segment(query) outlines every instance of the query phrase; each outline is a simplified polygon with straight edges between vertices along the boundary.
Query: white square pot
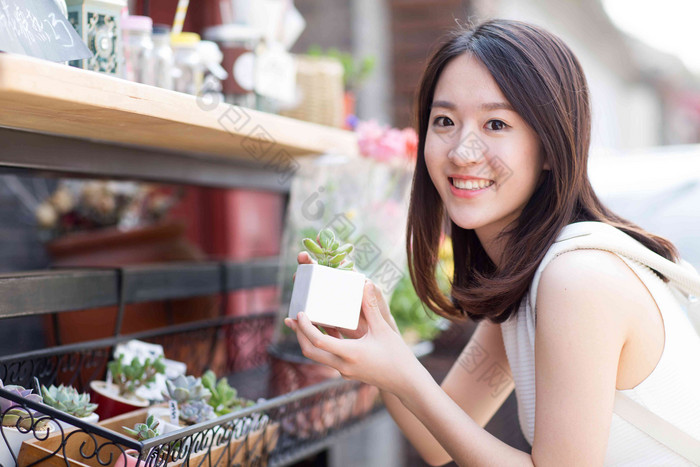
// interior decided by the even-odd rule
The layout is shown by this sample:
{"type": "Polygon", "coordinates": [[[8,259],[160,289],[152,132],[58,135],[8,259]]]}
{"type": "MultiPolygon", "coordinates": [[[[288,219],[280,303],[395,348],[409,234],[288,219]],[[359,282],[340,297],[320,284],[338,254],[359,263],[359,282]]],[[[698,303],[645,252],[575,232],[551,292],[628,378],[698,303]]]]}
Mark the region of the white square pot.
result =
{"type": "Polygon", "coordinates": [[[343,270],[315,264],[300,264],[297,268],[288,315],[291,319],[296,319],[297,313],[303,311],[312,323],[331,327],[336,327],[353,330],[358,326],[365,279],[363,274],[353,271],[343,270]]]}

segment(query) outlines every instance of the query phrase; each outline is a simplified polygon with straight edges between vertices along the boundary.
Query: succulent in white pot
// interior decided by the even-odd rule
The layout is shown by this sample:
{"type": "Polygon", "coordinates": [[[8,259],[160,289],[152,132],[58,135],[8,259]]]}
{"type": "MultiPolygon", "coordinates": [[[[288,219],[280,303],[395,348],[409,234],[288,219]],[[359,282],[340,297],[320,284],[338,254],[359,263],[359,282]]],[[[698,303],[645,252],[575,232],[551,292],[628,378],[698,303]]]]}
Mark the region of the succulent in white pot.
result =
{"type": "Polygon", "coordinates": [[[335,328],[354,329],[358,326],[365,279],[364,275],[353,270],[354,264],[348,257],[354,247],[348,243],[341,246],[331,229],[323,229],[317,236],[316,240],[305,238],[302,243],[316,263],[312,264],[301,264],[297,267],[289,310],[288,318],[296,319],[298,312],[304,312],[312,323],[335,328]]]}
{"type": "MultiPolygon", "coordinates": [[[[49,418],[40,413],[22,406],[18,403],[0,396],[0,465],[5,466],[15,465],[23,441],[33,439],[45,439],[49,433],[49,418]]],[[[31,389],[16,385],[10,385],[4,386],[0,379],[0,388],[25,399],[35,402],[42,402],[42,397],[37,394],[33,394],[31,389]]]]}
{"type": "MultiPolygon", "coordinates": [[[[44,404],[81,419],[86,422],[95,423],[99,422],[99,416],[95,411],[97,408],[97,404],[91,403],[89,393],[80,394],[74,387],[61,385],[57,387],[53,385],[49,387],[42,385],[41,390],[44,404]]],[[[68,423],[61,420],[54,420],[65,430],[75,428],[68,423]]]]}
{"type": "Polygon", "coordinates": [[[167,391],[163,392],[164,398],[169,401],[176,401],[179,411],[179,420],[187,425],[191,425],[216,418],[213,408],[207,403],[211,397],[211,393],[203,384],[201,378],[196,378],[193,376],[180,375],[173,380],[166,380],[167,391]]]}

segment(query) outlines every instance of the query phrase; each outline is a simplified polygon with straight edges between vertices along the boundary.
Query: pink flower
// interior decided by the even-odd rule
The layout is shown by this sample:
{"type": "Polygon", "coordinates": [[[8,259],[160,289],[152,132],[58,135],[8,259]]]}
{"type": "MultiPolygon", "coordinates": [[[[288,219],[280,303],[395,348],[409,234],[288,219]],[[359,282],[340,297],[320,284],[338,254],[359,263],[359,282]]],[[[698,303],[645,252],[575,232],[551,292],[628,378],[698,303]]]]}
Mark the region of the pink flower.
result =
{"type": "Polygon", "coordinates": [[[413,160],[417,158],[418,140],[418,136],[416,132],[413,128],[408,127],[402,130],[406,143],[406,154],[409,158],[413,160]]]}
{"type": "Polygon", "coordinates": [[[415,159],[416,155],[417,141],[417,137],[414,130],[410,128],[406,128],[402,130],[391,128],[387,125],[382,126],[375,120],[363,122],[359,122],[356,129],[358,136],[358,142],[361,154],[367,157],[373,158],[380,161],[387,162],[396,158],[402,158],[415,159]]]}

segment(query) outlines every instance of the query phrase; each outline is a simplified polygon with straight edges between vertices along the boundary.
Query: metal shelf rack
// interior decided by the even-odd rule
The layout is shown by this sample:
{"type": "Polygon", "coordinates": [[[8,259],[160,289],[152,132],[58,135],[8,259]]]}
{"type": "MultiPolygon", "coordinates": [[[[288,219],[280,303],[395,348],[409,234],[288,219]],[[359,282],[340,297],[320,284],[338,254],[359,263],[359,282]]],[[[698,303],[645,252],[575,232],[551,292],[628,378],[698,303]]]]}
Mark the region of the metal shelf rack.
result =
{"type": "MultiPolygon", "coordinates": [[[[253,316],[233,317],[219,313],[205,320],[177,324],[125,335],[120,331],[126,305],[207,296],[219,298],[215,306],[223,308],[229,292],[277,284],[278,257],[265,257],[242,262],[212,261],[95,268],[65,268],[0,274],[0,326],[5,319],[33,315],[55,316],[63,312],[117,306],[119,310],[112,337],[61,345],[0,357],[0,380],[32,388],[34,376],[43,384],[69,383],[84,391],[91,380],[103,378],[114,345],[135,338],[161,344],[169,358],[186,361],[189,373],[198,374],[208,368],[217,368],[243,396],[259,400],[254,406],[141,443],[126,436],[0,390],[0,396],[42,413],[41,418],[66,421],[77,428],[59,434],[43,456],[26,462],[32,465],[121,465],[126,448],[140,451],[139,465],[288,465],[330,445],[339,434],[371,422],[380,409],[374,403],[376,395],[369,386],[336,378],[275,397],[269,386],[276,374],[267,351],[275,321],[274,310],[253,316]],[[79,460],[66,455],[71,444],[80,441],[79,460]]],[[[330,151],[357,156],[357,140],[352,133],[220,103],[204,106],[194,97],[23,56],[0,53],[0,137],[3,142],[0,171],[4,173],[122,179],[228,188],[245,188],[287,193],[298,159],[330,151]]],[[[46,435],[35,431],[38,444],[46,435]]]]}

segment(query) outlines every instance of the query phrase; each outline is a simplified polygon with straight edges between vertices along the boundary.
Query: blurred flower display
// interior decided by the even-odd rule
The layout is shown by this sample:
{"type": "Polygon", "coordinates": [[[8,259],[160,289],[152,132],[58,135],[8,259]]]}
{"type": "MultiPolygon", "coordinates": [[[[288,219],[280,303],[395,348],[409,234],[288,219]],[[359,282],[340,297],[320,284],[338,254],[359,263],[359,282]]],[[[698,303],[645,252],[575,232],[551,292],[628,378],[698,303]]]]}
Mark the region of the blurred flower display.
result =
{"type": "Polygon", "coordinates": [[[67,180],[61,181],[55,191],[36,208],[35,215],[39,226],[48,240],[73,232],[94,230],[109,227],[116,227],[122,230],[128,230],[159,221],[165,216],[172,206],[180,200],[183,194],[183,189],[164,187],[157,185],[130,182],[67,180]]]}
{"type": "Polygon", "coordinates": [[[388,125],[381,125],[375,120],[355,122],[354,128],[358,136],[358,141],[360,152],[363,156],[374,159],[381,162],[387,162],[397,159],[401,159],[409,161],[414,161],[417,156],[417,152],[418,138],[415,130],[409,127],[402,129],[393,128],[388,125]]]}
{"type": "MultiPolygon", "coordinates": [[[[448,328],[451,322],[439,316],[423,305],[416,293],[407,270],[393,293],[389,306],[405,341],[410,344],[414,344],[420,341],[430,341],[436,338],[438,334],[448,328]]],[[[451,280],[454,269],[450,236],[443,236],[440,244],[438,262],[436,270],[436,278],[441,291],[448,296],[451,286],[451,280]]]]}

